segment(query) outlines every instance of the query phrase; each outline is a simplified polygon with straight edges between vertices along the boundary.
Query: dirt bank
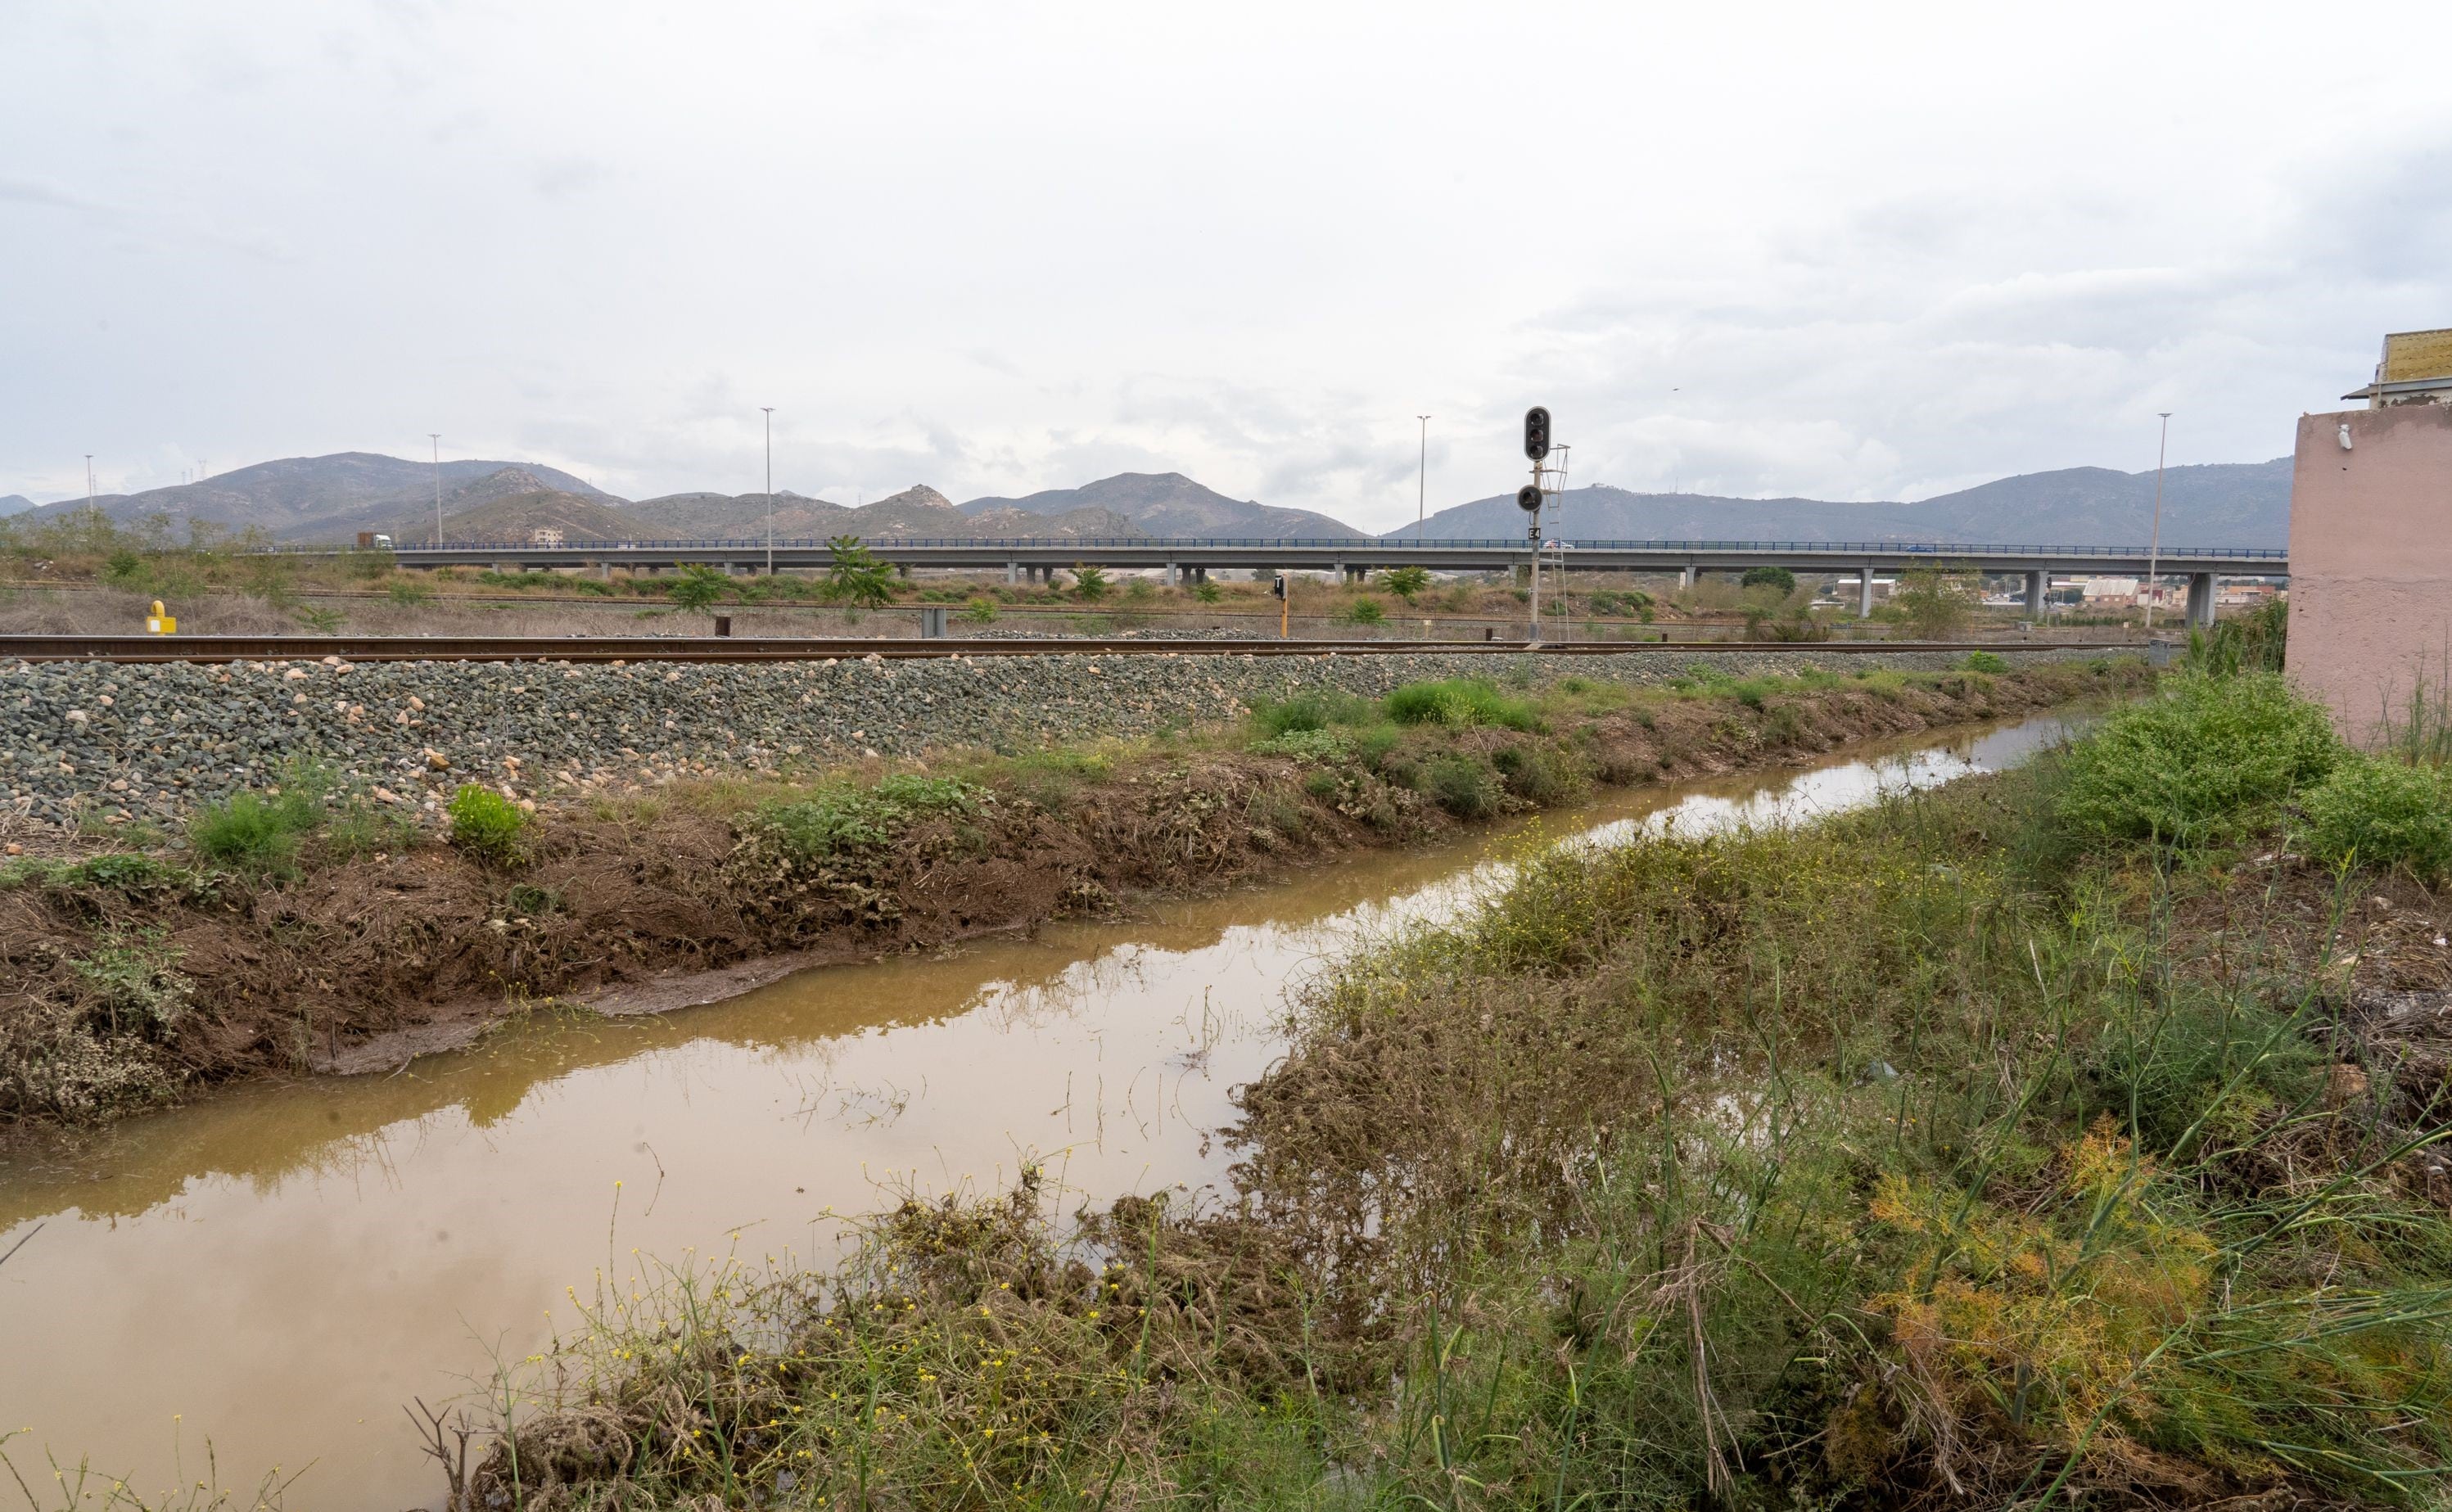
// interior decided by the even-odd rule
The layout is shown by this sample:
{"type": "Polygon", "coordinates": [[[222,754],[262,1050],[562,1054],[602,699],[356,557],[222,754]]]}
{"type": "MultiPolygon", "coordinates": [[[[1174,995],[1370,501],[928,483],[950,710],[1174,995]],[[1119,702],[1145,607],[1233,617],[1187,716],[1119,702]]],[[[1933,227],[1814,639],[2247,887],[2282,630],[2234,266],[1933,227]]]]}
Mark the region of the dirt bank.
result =
{"type": "Polygon", "coordinates": [[[2143,685],[2140,666],[2036,666],[2003,675],[1888,673],[1642,690],[1569,678],[1514,729],[1470,717],[1375,726],[1353,737],[1329,729],[1161,741],[1144,747],[941,764],[897,789],[880,762],[852,781],[803,787],[714,782],[645,798],[546,808],[509,859],[491,861],[427,838],[402,851],[307,864],[288,876],[196,870],[168,856],[126,853],[76,865],[17,866],[0,895],[0,1121],[58,1122],[103,1118],[233,1078],[306,1070],[385,1070],[539,999],[607,994],[654,1008],[705,999],[684,977],[781,957],[795,966],[915,951],[1161,894],[1203,891],[1361,847],[1409,843],[1497,814],[1573,800],[1592,782],[1628,786],[1778,764],[1865,739],[2001,717],[2143,685]]]}

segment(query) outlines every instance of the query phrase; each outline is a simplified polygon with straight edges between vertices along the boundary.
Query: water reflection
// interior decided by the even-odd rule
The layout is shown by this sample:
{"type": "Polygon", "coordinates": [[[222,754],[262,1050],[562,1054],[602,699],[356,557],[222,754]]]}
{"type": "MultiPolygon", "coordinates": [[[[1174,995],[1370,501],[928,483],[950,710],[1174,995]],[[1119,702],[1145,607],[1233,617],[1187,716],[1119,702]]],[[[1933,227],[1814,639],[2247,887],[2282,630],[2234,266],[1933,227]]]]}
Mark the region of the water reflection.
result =
{"type": "MultiPolygon", "coordinates": [[[[1230,1117],[1229,1091],[1275,1054],[1287,985],[1334,952],[1459,908],[1502,878],[1520,828],[1435,852],[1357,857],[1269,888],[1159,908],[1131,923],[1069,925],[927,956],[808,972],[727,1002],[658,1018],[539,1017],[506,1027],[472,1050],[420,1059],[394,1076],[244,1088],[85,1141],[25,1152],[0,1170],[0,1252],[44,1225],[0,1273],[0,1429],[30,1424],[37,1441],[94,1453],[107,1469],[167,1484],[176,1414],[190,1449],[209,1434],[225,1467],[321,1462],[300,1491],[315,1502],[405,1504],[434,1491],[396,1414],[411,1395],[433,1401],[494,1358],[533,1349],[568,1285],[633,1266],[630,1248],[669,1255],[738,1233],[751,1253],[816,1252],[834,1211],[867,1208],[889,1181],[931,1189],[1001,1183],[1027,1158],[1044,1157],[1072,1187],[1103,1195],[1215,1179],[1223,1156],[1208,1136],[1230,1117]]],[[[1624,795],[1583,815],[1549,817],[1543,831],[1621,842],[1645,830],[1798,817],[2015,761],[2065,729],[2048,719],[1808,771],[1624,795]]]]}

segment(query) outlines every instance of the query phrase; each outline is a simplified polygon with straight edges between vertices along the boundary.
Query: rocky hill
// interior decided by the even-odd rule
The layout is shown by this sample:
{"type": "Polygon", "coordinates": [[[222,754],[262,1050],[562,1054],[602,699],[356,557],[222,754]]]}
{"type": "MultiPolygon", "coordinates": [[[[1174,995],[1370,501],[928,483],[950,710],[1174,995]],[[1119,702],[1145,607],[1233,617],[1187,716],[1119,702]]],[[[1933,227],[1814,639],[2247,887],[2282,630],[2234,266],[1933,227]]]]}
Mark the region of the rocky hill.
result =
{"type": "MultiPolygon", "coordinates": [[[[579,495],[556,489],[539,489],[481,501],[470,506],[454,510],[446,498],[443,539],[453,541],[533,542],[557,540],[565,543],[597,542],[637,539],[643,534],[629,513],[579,495]]],[[[399,544],[431,543],[435,536],[432,516],[412,516],[393,523],[387,531],[399,544]]]]}
{"type": "MultiPolygon", "coordinates": [[[[625,507],[625,512],[637,521],[641,533],[649,539],[763,540],[767,529],[767,498],[764,494],[726,495],[711,492],[689,492],[640,501],[625,507]]],[[[842,533],[841,520],[851,512],[839,505],[784,490],[774,495],[774,530],[778,539],[806,539],[842,533]]]]}
{"type": "MultiPolygon", "coordinates": [[[[98,498],[94,503],[116,523],[130,524],[162,515],[170,520],[175,537],[184,537],[191,520],[234,532],[253,528],[287,540],[346,540],[360,529],[386,529],[401,515],[423,501],[430,510],[436,469],[432,463],[365,453],[340,453],[321,457],[283,459],[235,469],[196,482],[98,498]]],[[[446,495],[480,480],[508,471],[522,475],[526,488],[546,487],[587,498],[619,502],[574,476],[539,464],[484,461],[445,461],[440,467],[446,495]]],[[[26,519],[36,522],[85,508],[85,500],[72,500],[30,509],[26,519]]]]}
{"type": "Polygon", "coordinates": [[[1177,473],[1151,474],[1124,473],[1071,489],[1048,490],[1018,498],[988,497],[972,500],[959,506],[963,513],[978,517],[1010,509],[1036,516],[1062,516],[1087,509],[1101,510],[1131,521],[1138,534],[1157,537],[1295,539],[1368,539],[1364,533],[1327,516],[1309,511],[1262,505],[1253,501],[1235,501],[1177,473]]]}
{"type": "MultiPolygon", "coordinates": [[[[1753,540],[1911,541],[2021,544],[2145,545],[2151,532],[2155,474],[2073,468],[2014,477],[1915,502],[1842,502],[1796,498],[1751,500],[1688,494],[1645,494],[1600,486],[1570,490],[1554,528],[1579,540],[1753,540]]],[[[2264,463],[2193,465],[2166,470],[2161,539],[2167,544],[2210,547],[2279,547],[2286,545],[2292,461],[2286,457],[2264,463]]],[[[1432,516],[1421,533],[1434,540],[1513,538],[1525,525],[1511,493],[1454,506],[1432,516]]],[[[1415,525],[1389,532],[1387,539],[1413,539],[1415,525]]]]}

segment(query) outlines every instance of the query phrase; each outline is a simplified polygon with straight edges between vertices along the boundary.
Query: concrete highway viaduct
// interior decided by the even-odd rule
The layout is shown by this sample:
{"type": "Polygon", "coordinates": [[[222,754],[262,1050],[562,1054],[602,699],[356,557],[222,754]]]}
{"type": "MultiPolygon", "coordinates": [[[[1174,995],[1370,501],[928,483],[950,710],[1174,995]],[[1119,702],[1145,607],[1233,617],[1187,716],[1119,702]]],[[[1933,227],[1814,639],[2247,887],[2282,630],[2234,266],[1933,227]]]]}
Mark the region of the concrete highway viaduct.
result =
{"type": "MultiPolygon", "coordinates": [[[[1761,564],[1786,567],[1804,577],[1856,577],[1860,616],[1871,614],[1875,575],[1927,568],[2022,575],[2028,611],[2040,619],[2053,579],[2068,576],[2185,576],[2189,582],[2187,622],[2211,623],[2218,578],[2284,578],[2289,571],[2287,551],[2257,548],[2165,548],[2153,556],[2138,547],[1827,541],[1657,541],[1579,540],[1542,548],[1544,570],[1675,573],[1690,585],[1703,573],[1740,573],[1761,564]]],[[[1357,581],[1370,572],[1406,566],[1447,572],[1502,571],[1527,565],[1530,549],[1523,539],[1457,540],[1110,539],[964,539],[882,538],[865,541],[874,556],[900,569],[1002,571],[1008,582],[1047,581],[1053,573],[1083,564],[1117,569],[1163,569],[1170,583],[1202,580],[1213,570],[1319,571],[1357,581]]],[[[398,565],[410,568],[470,566],[502,570],[658,571],[696,562],[734,573],[821,569],[832,560],[826,540],[686,540],[549,544],[478,541],[393,547],[398,565]]]]}

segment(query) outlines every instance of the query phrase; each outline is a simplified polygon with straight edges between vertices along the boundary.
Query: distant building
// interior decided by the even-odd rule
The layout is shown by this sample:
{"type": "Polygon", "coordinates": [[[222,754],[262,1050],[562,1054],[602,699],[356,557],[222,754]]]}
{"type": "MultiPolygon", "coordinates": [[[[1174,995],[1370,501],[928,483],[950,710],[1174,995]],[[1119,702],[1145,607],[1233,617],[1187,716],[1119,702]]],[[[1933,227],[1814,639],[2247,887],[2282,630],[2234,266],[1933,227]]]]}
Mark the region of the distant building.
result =
{"type": "Polygon", "coordinates": [[[531,544],[539,546],[560,546],[564,544],[564,532],[560,527],[544,526],[534,528],[531,533],[531,544]]]}
{"type": "Polygon", "coordinates": [[[2452,327],[2438,329],[2390,334],[2385,337],[2383,352],[2370,385],[2343,396],[2344,400],[2366,398],[2369,409],[2414,403],[2452,404],[2452,327]]]}

